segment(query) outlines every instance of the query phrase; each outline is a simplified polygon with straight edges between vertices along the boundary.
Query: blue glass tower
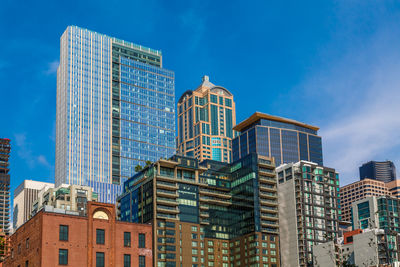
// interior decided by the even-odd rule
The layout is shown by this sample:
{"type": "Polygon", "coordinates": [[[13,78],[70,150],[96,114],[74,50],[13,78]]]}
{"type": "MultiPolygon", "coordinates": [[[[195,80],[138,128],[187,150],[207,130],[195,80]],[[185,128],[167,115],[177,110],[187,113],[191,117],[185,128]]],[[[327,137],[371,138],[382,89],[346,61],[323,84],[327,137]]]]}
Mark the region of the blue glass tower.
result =
{"type": "Polygon", "coordinates": [[[170,157],[175,152],[175,115],[174,72],[162,68],[162,52],[70,25],[61,37],[60,61],[57,76],[56,186],[64,183],[71,184],[90,185],[99,195],[99,201],[113,203],[122,190],[122,183],[135,173],[134,169],[136,165],[145,165],[146,161],[157,161],[160,157],[170,157]]]}
{"type": "Polygon", "coordinates": [[[235,126],[233,129],[240,133],[236,138],[232,140],[232,156],[234,161],[248,154],[253,152],[263,156],[271,157],[275,157],[276,166],[285,163],[297,162],[301,160],[310,161],[316,163],[323,167],[322,142],[321,138],[318,134],[319,127],[309,125],[299,122],[293,120],[256,112],[249,118],[235,126]]]}

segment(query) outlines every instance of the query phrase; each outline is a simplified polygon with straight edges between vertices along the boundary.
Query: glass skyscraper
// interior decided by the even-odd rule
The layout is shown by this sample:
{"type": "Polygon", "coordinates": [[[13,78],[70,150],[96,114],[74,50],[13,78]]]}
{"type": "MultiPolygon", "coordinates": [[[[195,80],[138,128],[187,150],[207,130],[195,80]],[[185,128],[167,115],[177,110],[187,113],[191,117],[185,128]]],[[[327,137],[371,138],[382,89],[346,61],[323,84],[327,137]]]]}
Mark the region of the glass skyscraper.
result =
{"type": "Polygon", "coordinates": [[[116,196],[121,193],[123,182],[134,174],[135,165],[144,165],[147,160],[154,162],[163,157],[167,158],[175,152],[175,117],[174,72],[162,68],[162,60],[161,51],[148,48],[74,26],[69,26],[61,37],[60,64],[57,73],[57,124],[56,157],[56,186],[65,183],[91,186],[99,195],[99,202],[115,202],[116,196]]]}
{"type": "Polygon", "coordinates": [[[394,163],[390,161],[385,161],[381,162],[375,161],[372,161],[365,163],[360,167],[359,168],[360,176],[360,180],[362,180],[366,178],[377,180],[384,182],[388,182],[396,180],[396,169],[394,163]]]}
{"type": "Polygon", "coordinates": [[[256,112],[247,119],[232,128],[240,133],[236,138],[232,140],[232,155],[234,161],[248,154],[253,152],[263,156],[275,157],[276,166],[285,163],[297,162],[301,160],[310,161],[323,166],[322,143],[321,137],[318,134],[319,127],[309,125],[289,119],[283,118],[262,113],[256,112]]]}
{"type": "Polygon", "coordinates": [[[262,266],[279,267],[279,228],[277,182],[274,162],[272,158],[260,156],[252,153],[231,164],[212,160],[206,160],[199,162],[196,158],[176,155],[167,160],[162,159],[147,167],[124,183],[124,192],[118,199],[118,216],[123,221],[143,223],[151,223],[153,227],[154,240],[153,251],[154,262],[153,266],[168,267],[189,266],[219,266],[223,267],[234,266],[262,266]]]}

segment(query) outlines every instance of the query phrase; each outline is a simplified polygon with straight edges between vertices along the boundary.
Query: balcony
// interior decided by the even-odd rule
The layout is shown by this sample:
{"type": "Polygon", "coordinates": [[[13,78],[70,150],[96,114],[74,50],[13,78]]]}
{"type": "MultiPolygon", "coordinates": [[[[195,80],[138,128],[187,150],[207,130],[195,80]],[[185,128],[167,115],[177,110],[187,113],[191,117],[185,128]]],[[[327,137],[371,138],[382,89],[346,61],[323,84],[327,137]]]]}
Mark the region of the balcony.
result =
{"type": "Polygon", "coordinates": [[[162,219],[172,219],[176,220],[177,218],[175,214],[169,214],[161,213],[157,213],[157,218],[162,219]]]}
{"type": "Polygon", "coordinates": [[[168,176],[164,174],[159,174],[161,175],[157,175],[157,183],[159,183],[158,179],[159,180],[169,181],[172,182],[176,182],[176,178],[173,176],[168,176]]]}
{"type": "Polygon", "coordinates": [[[277,195],[276,190],[274,190],[274,193],[270,192],[260,192],[259,195],[261,198],[276,199],[277,199],[278,196],[277,195]]]}
{"type": "Polygon", "coordinates": [[[157,211],[160,212],[168,213],[177,214],[179,213],[179,209],[176,207],[163,206],[157,205],[157,211]]]}
{"type": "Polygon", "coordinates": [[[275,207],[266,206],[262,206],[261,204],[260,208],[261,212],[266,212],[278,214],[278,211],[275,205],[273,206],[275,207]]]}
{"type": "Polygon", "coordinates": [[[229,200],[225,200],[214,197],[208,196],[203,196],[201,194],[199,200],[204,202],[216,204],[227,206],[231,205],[231,201],[229,200]]]}
{"type": "Polygon", "coordinates": [[[260,159],[259,157],[258,161],[258,165],[264,167],[274,169],[275,167],[271,161],[270,160],[260,159]]]}
{"type": "Polygon", "coordinates": [[[200,217],[207,218],[209,218],[209,214],[204,212],[200,212],[200,217]]]}
{"type": "Polygon", "coordinates": [[[259,175],[259,179],[260,183],[275,184],[277,183],[276,177],[274,176],[272,177],[268,177],[263,175],[259,175]]]}
{"type": "Polygon", "coordinates": [[[211,222],[207,219],[204,219],[200,218],[200,224],[209,225],[210,223],[211,222]]]}
{"type": "Polygon", "coordinates": [[[259,200],[261,205],[274,205],[274,206],[278,204],[278,201],[276,200],[270,199],[266,200],[268,199],[261,199],[259,200]]]}
{"type": "Polygon", "coordinates": [[[278,219],[278,215],[276,214],[269,214],[261,213],[261,219],[270,220],[272,220],[277,221],[278,219]]]}
{"type": "Polygon", "coordinates": [[[162,181],[158,181],[156,182],[157,188],[162,188],[172,190],[176,190],[178,189],[178,185],[175,183],[164,182],[162,181]]]}
{"type": "Polygon", "coordinates": [[[258,169],[260,175],[266,175],[266,176],[275,178],[276,176],[276,174],[274,170],[273,169],[269,169],[260,167],[258,169]]]}
{"type": "Polygon", "coordinates": [[[174,199],[167,198],[161,197],[157,197],[156,200],[157,203],[160,204],[174,206],[178,205],[178,202],[174,199]]]}
{"type": "Polygon", "coordinates": [[[209,210],[209,206],[207,204],[203,204],[199,206],[199,209],[202,210],[209,210]]]}
{"type": "Polygon", "coordinates": [[[226,199],[230,199],[231,197],[231,195],[221,191],[222,192],[220,192],[213,190],[206,189],[200,188],[199,193],[200,191],[200,194],[208,195],[209,196],[213,196],[226,199]]]}
{"type": "Polygon", "coordinates": [[[260,191],[272,192],[276,192],[277,190],[277,188],[275,187],[273,187],[261,185],[259,187],[260,191]]]}
{"type": "Polygon", "coordinates": [[[162,189],[157,189],[156,192],[157,192],[157,196],[162,196],[176,198],[178,197],[178,193],[175,191],[170,191],[162,189]]]}

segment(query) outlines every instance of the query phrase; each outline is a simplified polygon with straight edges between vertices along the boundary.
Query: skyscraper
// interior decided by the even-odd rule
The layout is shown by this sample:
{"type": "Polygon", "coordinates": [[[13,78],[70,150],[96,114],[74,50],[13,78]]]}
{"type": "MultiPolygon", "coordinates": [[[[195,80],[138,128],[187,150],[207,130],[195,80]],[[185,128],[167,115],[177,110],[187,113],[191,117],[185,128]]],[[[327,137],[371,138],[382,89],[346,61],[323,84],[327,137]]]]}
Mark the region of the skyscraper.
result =
{"type": "Polygon", "coordinates": [[[217,86],[211,83],[208,76],[204,76],[199,87],[193,91],[191,90],[186,91],[180,98],[178,102],[178,127],[177,152],[189,156],[193,156],[200,160],[210,159],[225,162],[232,162],[231,151],[231,141],[234,135],[232,128],[236,123],[235,110],[235,104],[233,100],[233,95],[226,89],[220,86],[217,86]]]}
{"type": "Polygon", "coordinates": [[[388,182],[392,181],[396,179],[396,169],[394,163],[390,161],[379,162],[377,161],[371,161],[366,163],[364,163],[360,168],[359,166],[360,176],[360,180],[367,178],[378,180],[384,182],[388,182]]]}
{"type": "Polygon", "coordinates": [[[175,152],[174,73],[162,68],[162,57],[160,51],[148,48],[74,26],[69,26],[61,37],[60,64],[57,73],[57,119],[56,164],[56,187],[63,183],[93,186],[95,192],[99,192],[99,202],[114,202],[116,197],[121,191],[121,184],[135,173],[134,169],[136,165],[144,165],[146,160],[155,161],[162,157],[168,157],[175,152]]]}
{"type": "Polygon", "coordinates": [[[25,223],[30,217],[33,203],[37,199],[39,191],[43,188],[54,188],[54,184],[37,181],[29,180],[25,180],[14,190],[13,213],[13,225],[14,231],[19,227],[25,223]]]}
{"type": "Polygon", "coordinates": [[[321,138],[318,134],[319,127],[309,125],[293,120],[256,112],[247,119],[235,126],[233,129],[241,134],[232,140],[232,150],[233,160],[236,160],[250,153],[254,152],[262,156],[275,157],[276,167],[283,163],[297,162],[301,160],[314,162],[323,166],[322,143],[321,138]]]}
{"type": "Polygon", "coordinates": [[[303,161],[295,163],[285,164],[276,168],[278,179],[279,224],[281,259],[282,266],[302,266],[300,267],[312,266],[313,254],[313,245],[331,240],[335,240],[338,236],[339,228],[339,220],[340,208],[338,195],[339,185],[338,175],[334,169],[318,165],[314,163],[303,161]]]}
{"type": "Polygon", "coordinates": [[[10,140],[5,138],[0,138],[0,227],[4,233],[8,235],[10,232],[9,226],[10,212],[10,191],[9,158],[11,149],[10,140]]]}
{"type": "Polygon", "coordinates": [[[192,157],[174,156],[168,160],[160,160],[148,167],[125,182],[124,192],[118,199],[118,213],[122,221],[149,223],[153,224],[154,242],[154,266],[220,266],[224,267],[233,266],[265,266],[276,267],[280,266],[279,262],[278,207],[277,182],[273,158],[263,157],[253,153],[231,164],[210,160],[200,162],[192,157]]]}

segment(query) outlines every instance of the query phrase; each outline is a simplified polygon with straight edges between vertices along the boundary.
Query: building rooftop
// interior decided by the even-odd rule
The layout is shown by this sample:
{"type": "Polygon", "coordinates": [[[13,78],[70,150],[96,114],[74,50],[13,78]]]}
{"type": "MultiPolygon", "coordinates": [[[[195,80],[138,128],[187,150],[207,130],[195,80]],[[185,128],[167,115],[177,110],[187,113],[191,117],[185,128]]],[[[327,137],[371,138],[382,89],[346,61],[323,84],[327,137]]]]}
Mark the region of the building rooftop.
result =
{"type": "Polygon", "coordinates": [[[280,117],[267,114],[259,112],[255,112],[255,113],[245,120],[241,122],[233,127],[233,130],[241,132],[245,128],[261,119],[271,120],[274,121],[286,123],[295,125],[307,128],[313,130],[318,131],[319,127],[314,126],[310,125],[290,119],[280,117]]]}
{"type": "Polygon", "coordinates": [[[112,39],[114,41],[112,42],[118,43],[121,45],[129,47],[133,49],[136,49],[140,51],[155,55],[161,56],[162,53],[161,50],[158,50],[150,48],[140,45],[130,42],[113,37],[107,35],[92,31],[88,29],[74,25],[72,25],[68,27],[74,27],[78,29],[82,29],[82,30],[94,33],[108,37],[112,39]]]}

